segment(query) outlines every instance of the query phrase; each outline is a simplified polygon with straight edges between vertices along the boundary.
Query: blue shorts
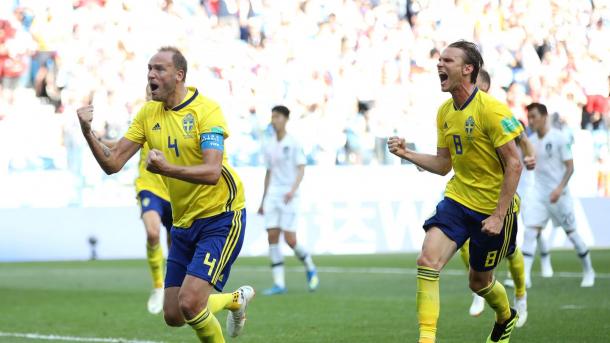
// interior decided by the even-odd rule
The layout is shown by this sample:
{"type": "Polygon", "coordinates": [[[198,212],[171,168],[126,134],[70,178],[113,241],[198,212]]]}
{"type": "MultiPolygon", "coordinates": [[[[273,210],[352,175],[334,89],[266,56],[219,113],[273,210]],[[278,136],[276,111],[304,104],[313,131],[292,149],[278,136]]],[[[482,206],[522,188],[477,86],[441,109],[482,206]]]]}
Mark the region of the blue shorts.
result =
{"type": "Polygon", "coordinates": [[[510,212],[505,216],[504,225],[499,235],[495,236],[490,236],[482,232],[482,221],[490,215],[474,211],[455,201],[446,197],[437,205],[435,214],[424,222],[423,228],[427,230],[432,227],[437,227],[447,236],[456,243],[458,249],[470,238],[469,252],[470,254],[470,266],[477,271],[486,271],[493,270],[504,257],[511,255],[514,251],[516,246],[517,224],[517,213],[510,212]]]}
{"type": "Polygon", "coordinates": [[[165,200],[149,191],[143,190],[138,193],[138,198],[140,203],[141,211],[141,215],[148,211],[154,211],[158,213],[165,228],[169,232],[172,226],[172,211],[170,202],[165,200]]]}
{"type": "Polygon", "coordinates": [[[231,267],[239,254],[243,243],[246,225],[246,209],[222,213],[212,217],[195,220],[189,229],[171,227],[171,245],[167,261],[167,268],[165,282],[165,287],[181,287],[186,274],[208,281],[219,293],[223,288],[229,277],[231,267]]]}

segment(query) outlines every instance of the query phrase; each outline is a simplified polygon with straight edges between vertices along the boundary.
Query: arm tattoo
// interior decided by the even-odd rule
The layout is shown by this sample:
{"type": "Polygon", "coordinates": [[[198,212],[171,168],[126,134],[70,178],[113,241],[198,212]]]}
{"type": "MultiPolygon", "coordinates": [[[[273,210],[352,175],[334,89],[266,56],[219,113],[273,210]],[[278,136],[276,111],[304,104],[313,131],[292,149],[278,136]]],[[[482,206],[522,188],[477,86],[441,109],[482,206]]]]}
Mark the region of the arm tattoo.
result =
{"type": "Polygon", "coordinates": [[[101,147],[103,151],[104,156],[107,158],[111,156],[111,149],[106,146],[102,141],[102,138],[97,136],[93,131],[91,131],[91,135],[96,139],[98,143],[101,147]]]}

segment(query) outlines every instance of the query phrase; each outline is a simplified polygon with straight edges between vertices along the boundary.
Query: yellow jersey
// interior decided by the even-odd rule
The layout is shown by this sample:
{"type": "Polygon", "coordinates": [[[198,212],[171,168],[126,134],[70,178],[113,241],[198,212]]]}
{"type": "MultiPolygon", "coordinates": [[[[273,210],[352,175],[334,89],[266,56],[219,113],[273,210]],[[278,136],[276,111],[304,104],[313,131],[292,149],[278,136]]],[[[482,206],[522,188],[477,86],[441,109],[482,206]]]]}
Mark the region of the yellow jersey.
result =
{"type": "Polygon", "coordinates": [[[169,196],[167,188],[161,175],[149,172],[146,168],[146,160],[150,149],[147,143],[143,145],[140,151],[140,157],[138,165],[138,176],[135,180],[136,195],[137,194],[144,190],[149,191],[153,193],[164,200],[169,201],[169,196]]]}
{"type": "MultiPolygon", "coordinates": [[[[188,92],[182,103],[171,109],[165,109],[163,103],[155,101],[148,101],[138,113],[124,137],[143,146],[146,142],[150,147],[162,151],[168,162],[175,165],[188,166],[203,163],[200,145],[206,134],[215,133],[221,133],[225,139],[229,137],[229,131],[223,114],[218,104],[214,101],[200,94],[196,88],[188,87],[188,92]]],[[[224,212],[239,210],[245,208],[245,197],[242,183],[236,172],[228,165],[226,153],[223,157],[221,177],[216,185],[204,185],[192,183],[169,177],[162,177],[167,188],[172,207],[173,225],[179,228],[189,228],[194,220],[213,216],[224,212]]]]}
{"type": "MultiPolygon", "coordinates": [[[[491,214],[496,209],[504,176],[504,167],[496,149],[501,146],[516,138],[523,130],[521,124],[511,113],[508,106],[476,88],[471,95],[460,109],[456,108],[452,98],[442,104],[438,111],[437,118],[437,147],[442,148],[449,148],[454,175],[447,185],[445,191],[445,196],[450,198],[475,211],[487,214],[491,214]]],[[[510,211],[517,212],[520,203],[516,194],[510,211]]]]}

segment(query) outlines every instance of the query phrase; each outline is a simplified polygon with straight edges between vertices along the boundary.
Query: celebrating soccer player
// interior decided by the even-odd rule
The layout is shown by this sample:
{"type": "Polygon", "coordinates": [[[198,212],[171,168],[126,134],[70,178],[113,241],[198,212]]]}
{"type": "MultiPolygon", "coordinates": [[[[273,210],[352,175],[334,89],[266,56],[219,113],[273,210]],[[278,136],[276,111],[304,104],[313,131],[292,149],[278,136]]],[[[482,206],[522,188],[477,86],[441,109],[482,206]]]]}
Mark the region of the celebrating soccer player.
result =
{"type": "MultiPolygon", "coordinates": [[[[511,279],[505,280],[505,285],[509,285],[515,289],[515,293],[514,304],[519,316],[515,327],[522,327],[525,323],[528,317],[527,306],[527,299],[525,278],[524,265],[524,258],[522,253],[517,246],[513,253],[507,256],[508,265],[511,277],[511,279]]],[[[523,162],[528,170],[534,170],[536,161],[534,148],[532,144],[525,133],[524,131],[515,139],[520,149],[523,156],[523,162]]],[[[483,311],[485,307],[485,299],[473,292],[473,300],[469,310],[470,315],[475,316],[479,316],[483,311]]],[[[490,87],[491,83],[490,75],[485,69],[481,69],[477,78],[477,86],[479,90],[487,93],[490,87]]],[[[460,248],[460,255],[468,271],[470,268],[469,240],[460,248]]],[[[518,194],[524,186],[523,182],[519,182],[518,189],[518,194]]]]}
{"type": "Polygon", "coordinates": [[[483,65],[483,59],[475,44],[465,41],[451,43],[442,53],[437,66],[442,91],[450,93],[452,97],[442,104],[437,113],[437,154],[433,155],[418,153],[407,148],[405,139],[391,137],[388,142],[390,152],[436,174],[445,175],[453,168],[455,175],[447,184],[444,199],[437,205],[435,213],[424,222],[426,233],[421,253],[417,261],[418,266],[416,303],[419,325],[419,343],[435,342],[440,307],[439,294],[439,281],[440,271],[464,242],[470,238],[470,288],[485,299],[496,313],[495,325],[486,342],[509,342],[512,331],[518,316],[516,310],[511,309],[505,289],[494,277],[493,270],[504,257],[514,252],[517,229],[516,215],[519,205],[519,200],[515,193],[522,167],[515,139],[523,130],[506,105],[487,94],[478,90],[476,83],[478,73],[483,65]]]}
{"type": "Polygon", "coordinates": [[[94,109],[92,105],[79,108],[77,113],[83,134],[94,156],[104,171],[109,174],[120,171],[129,158],[146,143],[151,148],[146,161],[148,171],[161,175],[167,187],[172,208],[173,222],[165,283],[164,315],[166,323],[171,326],[182,326],[188,322],[202,342],[224,342],[222,331],[214,313],[228,308],[227,329],[230,336],[239,336],[245,323],[247,305],[255,295],[251,286],[243,286],[233,293],[211,294],[214,288],[221,292],[229,277],[230,270],[242,247],[246,220],[244,190],[238,175],[228,164],[223,142],[229,135],[225,119],[218,104],[200,93],[196,88],[186,87],[187,61],[177,48],[163,46],[150,60],[148,66],[148,83],[153,101],[147,102],[136,116],[127,133],[111,149],[99,141],[91,129],[94,109]]]}

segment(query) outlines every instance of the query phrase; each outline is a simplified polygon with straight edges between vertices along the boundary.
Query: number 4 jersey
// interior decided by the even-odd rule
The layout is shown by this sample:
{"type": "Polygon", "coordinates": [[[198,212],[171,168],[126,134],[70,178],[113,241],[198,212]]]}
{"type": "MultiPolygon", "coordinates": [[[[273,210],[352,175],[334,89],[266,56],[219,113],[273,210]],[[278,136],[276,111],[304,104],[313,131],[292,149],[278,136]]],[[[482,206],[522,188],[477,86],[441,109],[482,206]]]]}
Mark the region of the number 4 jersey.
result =
{"type": "MultiPolygon", "coordinates": [[[[161,150],[169,163],[180,166],[191,166],[203,163],[202,149],[224,150],[224,141],[229,135],[225,118],[219,106],[215,101],[203,96],[195,88],[187,87],[188,92],[182,103],[171,109],[165,109],[162,102],[148,101],[137,114],[124,137],[141,145],[147,144],[150,148],[161,150]]],[[[225,212],[242,209],[245,205],[245,197],[242,183],[236,172],[228,164],[226,155],[223,150],[223,157],[221,177],[216,185],[206,185],[196,184],[168,177],[162,177],[169,193],[174,221],[173,225],[180,228],[189,228],[195,219],[206,218],[225,212]]]]}
{"type": "MultiPolygon", "coordinates": [[[[455,174],[448,183],[445,192],[446,196],[473,210],[486,214],[492,214],[497,205],[504,176],[504,167],[496,149],[516,138],[523,130],[519,122],[511,113],[507,106],[491,96],[476,88],[461,108],[456,108],[453,99],[449,99],[440,106],[437,116],[437,147],[442,148],[448,148],[450,152],[452,165],[455,174]]],[[[518,206],[518,201],[513,201],[514,207],[518,206]]],[[[517,208],[511,210],[517,212],[517,208]]]]}

